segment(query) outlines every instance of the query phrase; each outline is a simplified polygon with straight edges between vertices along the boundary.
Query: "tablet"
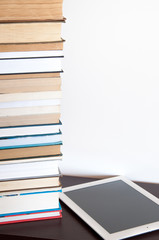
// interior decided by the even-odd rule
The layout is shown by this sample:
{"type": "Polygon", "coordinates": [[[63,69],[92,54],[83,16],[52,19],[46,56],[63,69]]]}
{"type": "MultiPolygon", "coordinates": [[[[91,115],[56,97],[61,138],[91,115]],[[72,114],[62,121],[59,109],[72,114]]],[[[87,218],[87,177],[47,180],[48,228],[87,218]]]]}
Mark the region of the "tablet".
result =
{"type": "Polygon", "coordinates": [[[152,231],[159,229],[159,199],[154,196],[131,181],[123,177],[115,177],[105,179],[77,185],[65,188],[63,188],[63,193],[60,194],[60,199],[68,206],[91,227],[104,239],[109,240],[118,240],[152,231]]]}

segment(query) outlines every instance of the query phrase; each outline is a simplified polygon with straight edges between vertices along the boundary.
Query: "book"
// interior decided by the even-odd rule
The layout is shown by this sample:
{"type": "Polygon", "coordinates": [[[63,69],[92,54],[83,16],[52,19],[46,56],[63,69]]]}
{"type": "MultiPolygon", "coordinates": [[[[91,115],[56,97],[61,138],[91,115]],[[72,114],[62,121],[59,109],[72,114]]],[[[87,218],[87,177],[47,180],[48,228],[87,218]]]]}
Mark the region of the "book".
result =
{"type": "Polygon", "coordinates": [[[3,117],[19,116],[26,115],[30,115],[47,114],[56,113],[60,113],[60,105],[49,106],[45,105],[44,106],[40,105],[42,106],[33,106],[23,107],[19,106],[21,107],[1,108],[0,113],[0,118],[3,117]]]}
{"type": "MultiPolygon", "coordinates": [[[[61,105],[61,100],[59,99],[47,99],[45,100],[38,100],[22,101],[18,101],[4,102],[0,102],[0,109],[6,109],[6,112],[8,108],[9,109],[11,110],[11,108],[15,109],[20,108],[39,107],[46,106],[46,107],[51,106],[55,109],[57,108],[56,107],[61,105]]],[[[58,110],[54,110],[56,111],[58,110]]]]}
{"type": "Polygon", "coordinates": [[[23,43],[15,44],[9,43],[11,44],[3,43],[5,44],[0,44],[0,52],[6,52],[17,51],[15,52],[22,51],[40,51],[57,50],[63,50],[63,44],[64,40],[62,38],[60,41],[52,42],[35,43],[23,43]]]}
{"type": "Polygon", "coordinates": [[[0,109],[6,109],[6,112],[8,108],[9,109],[11,110],[12,108],[14,109],[21,108],[38,107],[47,106],[45,107],[52,106],[54,109],[54,107],[62,105],[61,104],[61,99],[46,99],[38,100],[34,100],[34,97],[32,101],[31,99],[27,101],[16,101],[4,102],[0,102],[0,109]]]}
{"type": "Polygon", "coordinates": [[[1,0],[0,3],[0,22],[8,22],[37,21],[43,21],[62,20],[63,18],[62,7],[63,1],[61,0],[43,0],[45,1],[39,0],[33,0],[35,1],[28,0],[22,1],[24,0],[1,0]]]}
{"type": "Polygon", "coordinates": [[[47,156],[33,157],[28,158],[14,159],[14,158],[3,160],[0,161],[0,165],[7,164],[22,163],[31,163],[35,162],[48,161],[61,161],[62,159],[62,154],[58,154],[60,155],[47,156]]]}
{"type": "Polygon", "coordinates": [[[60,72],[53,72],[49,73],[31,73],[19,74],[21,73],[14,74],[0,75],[0,80],[16,79],[21,79],[32,78],[30,79],[35,78],[45,78],[56,77],[60,77],[60,72]]]}
{"type": "Polygon", "coordinates": [[[1,164],[0,169],[0,181],[13,180],[31,178],[47,177],[52,176],[59,176],[58,160],[47,161],[46,159],[46,161],[42,161],[38,162],[39,161],[33,162],[17,163],[13,163],[7,164],[9,163],[1,164]]]}
{"type": "Polygon", "coordinates": [[[4,59],[0,59],[0,64],[1,66],[0,71],[0,75],[17,74],[34,73],[61,72],[62,70],[61,63],[61,59],[62,57],[58,56],[60,57],[40,57],[22,58],[4,59]]]}
{"type": "Polygon", "coordinates": [[[37,135],[21,136],[5,137],[0,137],[0,150],[6,149],[19,148],[28,147],[43,146],[51,144],[49,145],[54,145],[61,144],[62,142],[62,135],[60,131],[58,133],[54,134],[45,134],[37,135]]]}
{"type": "Polygon", "coordinates": [[[2,94],[0,94],[0,103],[3,102],[20,101],[28,101],[39,100],[56,99],[60,99],[62,96],[62,92],[60,91],[48,91],[38,92],[39,91],[32,93],[33,92],[18,93],[2,94]]]}
{"type": "Polygon", "coordinates": [[[53,133],[51,134],[59,133],[60,128],[62,124],[60,121],[59,123],[55,124],[32,125],[20,126],[4,127],[0,127],[0,138],[7,137],[24,136],[33,135],[37,135],[46,134],[53,133]]]}
{"type": "Polygon", "coordinates": [[[15,215],[1,217],[0,220],[0,225],[5,224],[17,223],[22,222],[34,221],[45,220],[60,218],[62,217],[62,213],[61,215],[62,210],[60,209],[61,210],[48,211],[31,213],[15,215]]]}
{"type": "Polygon", "coordinates": [[[49,211],[53,211],[58,208],[59,208],[59,194],[61,191],[61,187],[52,188],[37,189],[29,190],[25,190],[18,192],[19,191],[1,192],[0,195],[0,202],[1,208],[0,217],[7,216],[22,214],[27,214],[31,213],[49,211]]]}
{"type": "Polygon", "coordinates": [[[59,144],[49,145],[45,146],[27,147],[7,149],[0,150],[0,160],[3,160],[13,158],[23,158],[39,156],[57,155],[61,153],[60,149],[61,145],[61,143],[59,144]]]}
{"type": "Polygon", "coordinates": [[[1,23],[0,26],[0,34],[1,38],[0,39],[0,43],[24,43],[29,42],[27,43],[45,42],[60,41],[61,39],[61,30],[62,22],[39,22],[21,23],[17,23],[11,22],[13,23],[1,23]]]}
{"type": "Polygon", "coordinates": [[[16,52],[12,50],[11,52],[0,52],[0,60],[9,59],[14,59],[21,58],[19,59],[30,58],[28,59],[33,58],[41,58],[54,57],[58,58],[56,57],[63,57],[63,51],[61,50],[57,50],[41,51],[22,51],[16,52]]]}
{"type": "Polygon", "coordinates": [[[59,187],[61,185],[60,182],[59,177],[61,176],[53,176],[49,177],[44,177],[38,178],[26,179],[14,180],[4,181],[0,181],[0,185],[1,193],[3,192],[16,191],[14,192],[21,191],[28,189],[28,190],[32,189],[36,189],[54,187],[59,187]]]}
{"type": "Polygon", "coordinates": [[[61,89],[61,79],[60,77],[56,78],[57,77],[53,78],[49,77],[51,78],[30,78],[14,79],[10,79],[0,80],[0,92],[1,94],[16,93],[22,93],[35,92],[56,91],[60,91],[61,89]]]}
{"type": "Polygon", "coordinates": [[[43,124],[58,123],[60,119],[60,113],[43,113],[35,114],[31,112],[29,115],[18,115],[18,117],[16,116],[4,116],[0,117],[0,127],[16,126],[23,125],[36,125],[43,124]]]}

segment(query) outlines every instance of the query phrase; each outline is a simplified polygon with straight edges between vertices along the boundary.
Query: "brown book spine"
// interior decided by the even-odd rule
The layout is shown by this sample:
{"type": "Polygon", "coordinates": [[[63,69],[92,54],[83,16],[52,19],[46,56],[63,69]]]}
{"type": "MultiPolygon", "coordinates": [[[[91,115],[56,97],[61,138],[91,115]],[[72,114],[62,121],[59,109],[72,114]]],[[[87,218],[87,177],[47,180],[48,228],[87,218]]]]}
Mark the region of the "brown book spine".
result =
{"type": "Polygon", "coordinates": [[[36,21],[57,20],[61,20],[63,19],[62,6],[63,1],[61,0],[42,0],[44,1],[38,0],[32,0],[34,1],[26,0],[11,0],[7,1],[5,0],[1,0],[0,3],[0,22],[13,22],[32,21],[36,21]]]}
{"type": "Polygon", "coordinates": [[[4,75],[0,75],[0,80],[11,79],[15,79],[30,78],[39,78],[54,77],[60,77],[60,73],[58,71],[57,73],[55,72],[53,73],[35,73],[29,74],[31,73],[21,74],[14,74],[4,75]]]}
{"type": "Polygon", "coordinates": [[[17,158],[18,160],[18,158],[39,156],[43,155],[44,156],[51,155],[55,155],[60,154],[60,149],[61,145],[53,145],[49,146],[40,146],[36,147],[18,148],[8,149],[0,150],[0,159],[17,158]]]}
{"type": "Polygon", "coordinates": [[[17,126],[30,125],[47,124],[54,123],[58,123],[60,119],[60,113],[52,113],[50,114],[29,115],[24,115],[7,117],[0,117],[0,127],[17,126]]]}
{"type": "Polygon", "coordinates": [[[64,41],[62,40],[57,42],[40,43],[29,43],[13,44],[0,44],[0,52],[9,52],[26,51],[41,51],[58,50],[63,50],[63,43],[64,41]]]}
{"type": "Polygon", "coordinates": [[[27,43],[37,42],[41,42],[60,41],[61,39],[61,27],[62,23],[60,22],[33,22],[29,23],[1,23],[0,26],[0,43],[22,43],[29,42],[27,43]]]}
{"type": "Polygon", "coordinates": [[[7,181],[0,181],[0,186],[1,192],[11,191],[18,190],[35,189],[41,188],[56,187],[60,187],[61,185],[59,178],[60,177],[41,177],[43,178],[26,179],[19,179],[7,181]]]}
{"type": "Polygon", "coordinates": [[[22,79],[0,80],[0,94],[15,93],[35,92],[52,91],[60,91],[61,89],[61,79],[59,78],[31,78],[33,79],[27,78],[29,79],[22,79]]]}

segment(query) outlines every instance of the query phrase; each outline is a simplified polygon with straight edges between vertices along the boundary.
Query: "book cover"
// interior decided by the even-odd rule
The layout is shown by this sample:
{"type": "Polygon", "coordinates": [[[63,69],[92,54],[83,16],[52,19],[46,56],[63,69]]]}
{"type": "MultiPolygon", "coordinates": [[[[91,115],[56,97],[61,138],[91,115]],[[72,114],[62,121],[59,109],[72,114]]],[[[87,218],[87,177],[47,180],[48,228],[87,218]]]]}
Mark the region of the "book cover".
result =
{"type": "Polygon", "coordinates": [[[35,135],[48,134],[53,133],[51,134],[59,133],[60,129],[62,125],[61,121],[59,121],[59,123],[52,124],[48,124],[30,125],[12,126],[4,127],[0,127],[0,138],[3,138],[21,136],[35,135]]]}
{"type": "Polygon", "coordinates": [[[0,165],[0,181],[7,181],[16,179],[24,179],[45,177],[54,176],[58,176],[60,175],[59,168],[59,162],[58,160],[54,160],[50,161],[45,160],[43,161],[30,162],[20,163],[5,163],[0,165]]]}
{"type": "Polygon", "coordinates": [[[63,50],[63,44],[64,40],[62,38],[60,41],[52,42],[36,43],[23,43],[15,44],[9,43],[11,44],[3,43],[5,44],[0,44],[0,52],[6,52],[17,51],[15,52],[22,51],[40,51],[57,50],[63,50]]]}
{"type": "Polygon", "coordinates": [[[62,70],[61,61],[62,57],[58,56],[59,57],[38,57],[24,58],[0,59],[0,66],[1,64],[0,73],[1,75],[14,74],[37,73],[42,73],[57,72],[61,72],[62,70]]]}
{"type": "Polygon", "coordinates": [[[13,158],[21,159],[22,158],[33,157],[37,156],[36,157],[40,156],[57,155],[61,153],[61,148],[62,142],[57,143],[59,144],[51,144],[40,146],[36,146],[28,147],[30,146],[25,147],[21,147],[15,148],[4,149],[0,150],[0,160],[3,160],[13,158]]]}
{"type": "MultiPolygon", "coordinates": [[[[1,94],[18,93],[25,93],[32,92],[30,93],[36,92],[55,91],[61,91],[61,78],[59,77],[44,77],[32,78],[28,78],[28,75],[26,75],[26,78],[17,79],[11,78],[11,76],[9,74],[10,78],[12,79],[0,79],[0,88],[1,94]]],[[[7,75],[3,75],[4,77],[9,76],[7,75]]]]}
{"type": "Polygon", "coordinates": [[[61,0],[46,0],[42,1],[40,0],[36,0],[32,1],[28,0],[22,1],[24,0],[1,0],[0,3],[0,22],[16,22],[43,21],[54,21],[63,20],[63,16],[62,9],[63,1],[61,0]]]}
{"type": "Polygon", "coordinates": [[[51,22],[43,22],[17,23],[11,22],[13,23],[1,23],[0,26],[0,34],[1,38],[0,39],[0,43],[26,43],[24,42],[32,43],[45,42],[60,41],[61,39],[61,32],[62,22],[53,22],[49,21],[51,22]]]}
{"type": "Polygon", "coordinates": [[[29,191],[33,189],[35,190],[36,189],[46,188],[53,187],[58,187],[60,186],[60,182],[59,177],[60,177],[60,173],[59,172],[59,176],[45,176],[37,178],[32,178],[8,180],[4,181],[0,181],[0,185],[1,193],[3,192],[20,191],[29,190],[29,191]]]}
{"type": "MultiPolygon", "coordinates": [[[[5,115],[0,117],[0,126],[3,127],[13,126],[26,125],[36,125],[43,124],[58,123],[60,119],[60,112],[54,113],[42,113],[44,112],[34,114],[33,110],[35,109],[34,108],[30,109],[30,113],[27,115],[20,115],[20,112],[17,118],[17,115],[9,116],[5,115]]],[[[43,108],[42,106],[41,108],[43,108]]]]}

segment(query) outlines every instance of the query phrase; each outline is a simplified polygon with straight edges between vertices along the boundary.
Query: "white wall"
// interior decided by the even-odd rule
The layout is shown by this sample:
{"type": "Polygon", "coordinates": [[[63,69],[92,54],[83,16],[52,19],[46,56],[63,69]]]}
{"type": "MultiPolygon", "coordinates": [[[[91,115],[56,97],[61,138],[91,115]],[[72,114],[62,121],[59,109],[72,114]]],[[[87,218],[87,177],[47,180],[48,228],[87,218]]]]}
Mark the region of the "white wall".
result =
{"type": "Polygon", "coordinates": [[[63,79],[63,100],[62,104],[63,136],[64,145],[63,148],[64,159],[61,165],[62,174],[83,175],[90,176],[119,175],[121,174],[133,180],[138,180],[154,182],[159,182],[159,0],[64,0],[64,16],[68,18],[63,27],[63,37],[67,40],[64,46],[64,53],[65,57],[63,65],[64,70],[63,79]]]}

